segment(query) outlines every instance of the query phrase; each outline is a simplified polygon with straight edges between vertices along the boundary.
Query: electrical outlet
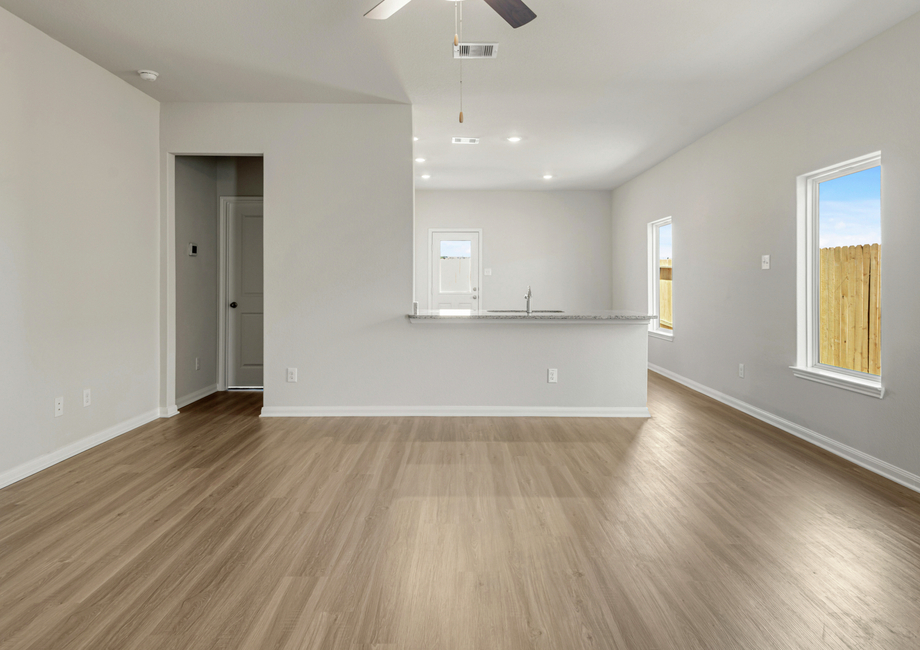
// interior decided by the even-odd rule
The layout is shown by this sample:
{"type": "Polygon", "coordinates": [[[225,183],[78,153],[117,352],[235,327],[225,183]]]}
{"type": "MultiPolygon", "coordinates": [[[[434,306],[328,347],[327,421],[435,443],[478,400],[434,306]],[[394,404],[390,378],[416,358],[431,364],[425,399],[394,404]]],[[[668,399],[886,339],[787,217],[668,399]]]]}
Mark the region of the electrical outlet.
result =
{"type": "Polygon", "coordinates": [[[195,370],[198,371],[200,370],[200,360],[197,356],[195,359],[195,370]]]}
{"type": "Polygon", "coordinates": [[[770,255],[762,255],[762,270],[769,270],[771,267],[771,259],[770,255]]]}
{"type": "Polygon", "coordinates": [[[547,379],[548,383],[558,383],[558,373],[557,369],[550,368],[552,369],[548,369],[547,379]]]}
{"type": "Polygon", "coordinates": [[[298,381],[297,376],[297,368],[287,368],[287,382],[291,383],[295,383],[298,381]]]}
{"type": "Polygon", "coordinates": [[[739,378],[744,378],[745,374],[745,371],[744,364],[739,364],[738,373],[739,378]]]}
{"type": "Polygon", "coordinates": [[[87,388],[83,392],[83,407],[87,407],[91,405],[91,389],[87,388]]]}
{"type": "Polygon", "coordinates": [[[64,397],[60,396],[55,398],[55,407],[54,416],[59,417],[63,415],[64,411],[64,397]]]}

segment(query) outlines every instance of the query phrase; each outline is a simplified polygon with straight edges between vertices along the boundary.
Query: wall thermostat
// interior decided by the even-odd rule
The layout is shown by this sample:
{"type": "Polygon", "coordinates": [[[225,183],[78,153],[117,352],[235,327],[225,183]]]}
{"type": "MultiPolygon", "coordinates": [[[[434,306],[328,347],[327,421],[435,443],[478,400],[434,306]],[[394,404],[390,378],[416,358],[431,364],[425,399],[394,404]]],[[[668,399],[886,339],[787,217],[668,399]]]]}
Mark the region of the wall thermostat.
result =
{"type": "Polygon", "coordinates": [[[197,256],[198,252],[198,248],[197,244],[192,243],[188,243],[188,255],[191,256],[197,256]]]}

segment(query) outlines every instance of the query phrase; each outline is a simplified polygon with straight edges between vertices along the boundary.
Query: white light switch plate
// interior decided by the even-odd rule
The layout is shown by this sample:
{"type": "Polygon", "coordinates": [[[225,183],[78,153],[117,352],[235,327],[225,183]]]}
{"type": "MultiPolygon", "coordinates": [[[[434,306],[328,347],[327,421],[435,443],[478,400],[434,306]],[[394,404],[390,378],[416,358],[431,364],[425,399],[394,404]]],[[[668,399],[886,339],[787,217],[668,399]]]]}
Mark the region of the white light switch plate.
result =
{"type": "Polygon", "coordinates": [[[771,266],[771,260],[770,255],[763,255],[762,258],[762,270],[769,270],[771,266]]]}
{"type": "Polygon", "coordinates": [[[492,269],[490,268],[485,268],[484,271],[484,275],[487,276],[491,276],[492,274],[492,269]]]}

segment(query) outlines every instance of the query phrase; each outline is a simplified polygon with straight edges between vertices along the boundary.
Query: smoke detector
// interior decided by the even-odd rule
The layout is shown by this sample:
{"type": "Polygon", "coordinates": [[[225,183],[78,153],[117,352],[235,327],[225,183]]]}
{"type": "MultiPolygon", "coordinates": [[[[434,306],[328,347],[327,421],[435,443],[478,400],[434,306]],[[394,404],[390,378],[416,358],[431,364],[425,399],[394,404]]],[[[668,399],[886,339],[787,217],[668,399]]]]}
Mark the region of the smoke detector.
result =
{"type": "Polygon", "coordinates": [[[139,70],[138,74],[143,80],[148,81],[156,81],[159,75],[160,74],[156,72],[151,70],[139,70]]]}
{"type": "Polygon", "coordinates": [[[453,55],[455,59],[470,59],[497,58],[497,54],[499,43],[482,43],[462,42],[453,47],[453,55]]]}

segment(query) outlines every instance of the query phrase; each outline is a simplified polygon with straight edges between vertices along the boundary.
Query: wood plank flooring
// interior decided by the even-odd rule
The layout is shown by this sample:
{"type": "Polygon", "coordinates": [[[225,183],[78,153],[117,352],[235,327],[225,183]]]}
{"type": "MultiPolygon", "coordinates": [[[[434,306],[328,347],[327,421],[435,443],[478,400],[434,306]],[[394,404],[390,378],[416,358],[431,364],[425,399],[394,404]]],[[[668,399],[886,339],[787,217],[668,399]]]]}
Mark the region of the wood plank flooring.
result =
{"type": "Polygon", "coordinates": [[[920,644],[920,500],[917,495],[661,377],[650,373],[650,419],[408,418],[259,419],[260,393],[215,394],[168,420],[157,421],[0,491],[0,648],[12,650],[198,649],[598,649],[919,648],[920,644]]]}

